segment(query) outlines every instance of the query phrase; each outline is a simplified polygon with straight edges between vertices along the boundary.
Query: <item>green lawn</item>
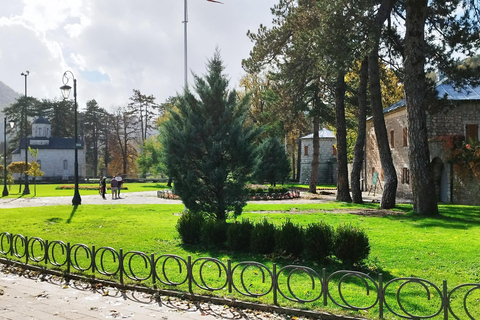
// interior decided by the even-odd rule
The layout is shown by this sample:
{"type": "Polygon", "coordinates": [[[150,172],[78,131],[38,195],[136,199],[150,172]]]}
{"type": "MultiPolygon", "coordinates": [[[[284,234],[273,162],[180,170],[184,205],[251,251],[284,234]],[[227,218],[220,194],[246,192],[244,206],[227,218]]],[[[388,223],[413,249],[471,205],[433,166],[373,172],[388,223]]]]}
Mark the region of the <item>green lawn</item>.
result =
{"type": "MultiPolygon", "coordinates": [[[[372,249],[370,257],[362,271],[367,272],[375,279],[381,271],[386,281],[398,277],[419,277],[429,280],[441,288],[443,280],[447,280],[449,289],[463,283],[480,283],[480,265],[478,261],[480,253],[480,207],[452,205],[439,205],[441,215],[435,218],[412,216],[410,205],[398,205],[399,215],[373,216],[333,212],[338,210],[375,209],[377,204],[367,204],[363,206],[340,203],[306,204],[259,204],[254,202],[247,205],[242,216],[257,222],[264,217],[279,225],[287,218],[297,224],[304,225],[322,220],[334,226],[344,222],[350,222],[365,229],[370,239],[372,249]]],[[[281,257],[231,253],[217,250],[182,246],[175,230],[175,224],[184,205],[116,205],[82,205],[75,209],[71,206],[0,209],[0,231],[74,243],[101,246],[108,246],[126,251],[134,250],[157,255],[168,253],[188,257],[212,256],[225,261],[231,258],[234,262],[252,260],[258,261],[271,267],[273,262],[281,266],[291,263],[309,266],[320,272],[325,266],[328,274],[345,267],[335,262],[322,266],[309,261],[290,261],[281,257]]],[[[414,294],[406,298],[420,310],[435,308],[435,304],[414,294]]],[[[132,190],[155,190],[164,186],[160,184],[132,185],[132,190]]],[[[480,294],[477,289],[470,297],[479,306],[480,294]]],[[[59,191],[44,189],[41,193],[69,195],[59,191]]],[[[271,303],[271,298],[261,298],[262,302],[271,303]]],[[[359,313],[374,318],[377,314],[359,313]]],[[[319,307],[316,303],[306,306],[314,308],[319,307]]],[[[424,298],[424,291],[419,289],[419,294],[424,298]]],[[[480,310],[476,309],[477,319],[480,310]]],[[[387,318],[392,316],[386,311],[387,318]]]]}

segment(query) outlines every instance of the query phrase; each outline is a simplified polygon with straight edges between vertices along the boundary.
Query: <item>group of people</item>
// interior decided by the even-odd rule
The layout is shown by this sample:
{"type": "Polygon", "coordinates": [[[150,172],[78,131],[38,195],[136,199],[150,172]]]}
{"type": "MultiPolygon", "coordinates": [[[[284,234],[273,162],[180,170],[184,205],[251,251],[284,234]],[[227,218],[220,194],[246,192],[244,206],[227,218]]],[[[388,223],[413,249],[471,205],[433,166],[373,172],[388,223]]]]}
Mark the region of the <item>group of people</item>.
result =
{"type": "MultiPolygon", "coordinates": [[[[110,183],[112,195],[112,199],[119,199],[120,197],[120,191],[124,182],[122,177],[119,172],[111,179],[110,183]]],[[[106,200],[106,190],[107,188],[106,183],[107,177],[104,176],[100,181],[100,193],[102,197],[102,198],[106,200]]]]}

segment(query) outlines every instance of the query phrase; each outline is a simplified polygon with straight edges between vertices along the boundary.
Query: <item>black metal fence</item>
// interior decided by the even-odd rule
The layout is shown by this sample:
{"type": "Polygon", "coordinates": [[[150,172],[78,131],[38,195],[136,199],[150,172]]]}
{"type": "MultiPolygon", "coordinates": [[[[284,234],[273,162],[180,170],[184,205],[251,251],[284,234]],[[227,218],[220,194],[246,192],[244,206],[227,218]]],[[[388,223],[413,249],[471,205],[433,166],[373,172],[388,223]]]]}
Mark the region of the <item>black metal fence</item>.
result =
{"type": "Polygon", "coordinates": [[[59,268],[68,276],[77,273],[95,277],[95,273],[114,278],[122,287],[132,283],[155,287],[161,283],[166,287],[187,290],[192,294],[203,290],[210,293],[220,291],[220,295],[239,295],[278,305],[287,300],[308,305],[317,308],[331,304],[338,308],[375,314],[382,319],[387,311],[395,317],[409,319],[480,319],[480,283],[469,283],[458,285],[449,290],[446,280],[440,287],[425,279],[410,277],[392,279],[385,283],[381,274],[375,279],[368,274],[349,270],[340,270],[327,275],[325,268],[319,273],[311,267],[296,265],[277,266],[274,262],[270,268],[264,264],[253,261],[245,261],[234,264],[229,260],[222,260],[210,257],[186,258],[177,255],[165,254],[157,256],[138,251],[130,251],[126,252],[109,247],[90,247],[84,244],[72,244],[57,240],[53,241],[4,232],[0,236],[0,256],[6,259],[19,261],[23,264],[59,268]],[[416,303],[421,299],[428,301],[427,307],[416,303]]]}

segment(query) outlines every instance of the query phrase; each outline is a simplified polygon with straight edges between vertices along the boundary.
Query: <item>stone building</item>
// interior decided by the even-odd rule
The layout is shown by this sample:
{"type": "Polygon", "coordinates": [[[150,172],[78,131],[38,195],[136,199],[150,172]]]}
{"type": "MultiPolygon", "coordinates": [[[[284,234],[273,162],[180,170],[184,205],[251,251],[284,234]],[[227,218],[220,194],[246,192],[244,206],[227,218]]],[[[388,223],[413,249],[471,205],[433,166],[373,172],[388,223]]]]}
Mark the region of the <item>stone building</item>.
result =
{"type": "MultiPolygon", "coordinates": [[[[336,138],[332,131],[324,128],[319,131],[319,146],[320,153],[317,180],[317,184],[337,184],[337,178],[336,138]]],[[[313,133],[300,138],[301,147],[300,168],[300,173],[299,184],[310,184],[311,166],[313,155],[313,133]]]]}
{"type": "MultiPolygon", "coordinates": [[[[37,180],[74,180],[75,146],[75,139],[71,138],[51,137],[51,123],[43,117],[36,118],[32,125],[32,135],[28,138],[28,145],[33,149],[38,149],[38,156],[36,160],[40,165],[42,170],[45,174],[41,177],[37,177],[37,180]]],[[[83,141],[79,139],[77,144],[79,177],[85,177],[85,153],[83,141]]],[[[25,138],[21,138],[20,147],[13,151],[12,156],[12,162],[25,162],[25,138]]],[[[14,179],[22,178],[20,174],[13,174],[14,179]]],[[[30,153],[28,153],[28,162],[32,160],[30,153]]]]}
{"type": "MultiPolygon", "coordinates": [[[[449,103],[438,101],[438,107],[435,112],[427,113],[427,126],[431,164],[433,169],[435,189],[432,193],[439,201],[447,203],[474,204],[480,204],[478,196],[480,189],[479,183],[474,179],[470,181],[462,180],[454,169],[454,165],[449,162],[445,141],[453,137],[460,137],[465,141],[478,141],[480,134],[480,87],[467,87],[461,90],[455,89],[452,85],[441,82],[437,87],[439,98],[446,98],[449,103]]],[[[408,132],[407,113],[405,99],[383,110],[394,165],[396,169],[398,181],[397,196],[404,198],[412,198],[412,191],[410,181],[410,173],[408,155],[408,141],[407,136],[408,132]]],[[[373,119],[368,119],[367,124],[367,132],[365,168],[365,179],[369,189],[373,176],[376,171],[382,184],[383,176],[373,124],[373,119]]]]}

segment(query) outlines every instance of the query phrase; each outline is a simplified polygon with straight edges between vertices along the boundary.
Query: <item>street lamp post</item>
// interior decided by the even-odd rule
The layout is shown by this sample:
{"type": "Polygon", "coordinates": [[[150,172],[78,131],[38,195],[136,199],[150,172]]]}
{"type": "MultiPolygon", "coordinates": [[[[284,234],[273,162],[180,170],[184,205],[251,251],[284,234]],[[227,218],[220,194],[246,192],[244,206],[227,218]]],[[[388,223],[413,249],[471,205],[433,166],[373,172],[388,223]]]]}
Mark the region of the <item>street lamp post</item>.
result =
{"type": "Polygon", "coordinates": [[[79,193],[79,185],[78,162],[78,152],[77,145],[78,141],[77,126],[77,94],[76,79],[71,71],[67,71],[63,74],[62,81],[64,86],[60,87],[64,99],[67,99],[69,96],[71,88],[68,84],[70,78],[73,79],[74,97],[74,104],[75,108],[74,119],[74,133],[75,137],[74,140],[75,144],[74,149],[75,158],[74,163],[75,185],[74,198],[73,196],[72,203],[75,207],[76,206],[81,204],[81,197],[79,193]]]}
{"type": "MultiPolygon", "coordinates": [[[[4,197],[9,195],[9,193],[7,187],[7,160],[6,162],[7,156],[7,141],[6,136],[7,124],[7,120],[5,116],[4,121],[4,187],[2,195],[4,196],[4,197]]],[[[10,127],[13,128],[14,124],[14,122],[10,122],[10,127]]]]}
{"type": "MultiPolygon", "coordinates": [[[[29,195],[30,193],[28,177],[28,146],[27,117],[27,101],[25,99],[24,110],[24,116],[25,144],[25,183],[24,188],[23,195],[29,195]]],[[[21,73],[22,77],[23,75],[25,79],[25,98],[26,98],[27,98],[27,76],[29,75],[29,71],[28,70],[26,71],[21,73]]]]}

